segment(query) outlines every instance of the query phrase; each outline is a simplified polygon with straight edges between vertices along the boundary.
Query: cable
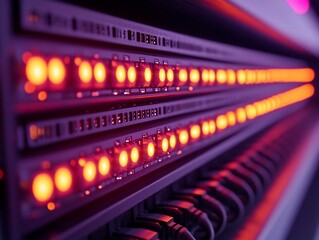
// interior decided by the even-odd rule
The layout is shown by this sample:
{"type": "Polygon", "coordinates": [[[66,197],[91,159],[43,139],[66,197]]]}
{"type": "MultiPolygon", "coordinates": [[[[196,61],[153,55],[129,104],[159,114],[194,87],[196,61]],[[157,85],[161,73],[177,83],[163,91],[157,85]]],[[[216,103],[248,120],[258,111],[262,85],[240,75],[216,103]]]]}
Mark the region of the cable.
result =
{"type": "Polygon", "coordinates": [[[206,189],[208,194],[217,199],[226,207],[227,219],[227,223],[234,223],[239,221],[243,218],[244,214],[244,206],[242,202],[235,193],[222,185],[217,181],[215,180],[209,180],[211,181],[206,181],[198,183],[198,187],[206,189]]]}
{"type": "Polygon", "coordinates": [[[164,213],[173,216],[175,220],[175,215],[179,216],[179,212],[183,212],[182,213],[183,218],[178,223],[188,227],[188,224],[192,230],[192,234],[196,236],[196,235],[200,235],[204,232],[206,235],[205,239],[213,240],[215,236],[215,232],[213,227],[206,213],[203,212],[195,207],[193,203],[187,201],[177,200],[169,200],[171,201],[166,201],[159,204],[156,208],[156,212],[164,213]],[[204,231],[197,231],[197,226],[204,231]]]}
{"type": "Polygon", "coordinates": [[[239,197],[245,206],[249,208],[252,207],[253,203],[255,202],[255,198],[256,198],[252,189],[245,181],[238,177],[232,174],[230,170],[225,169],[219,171],[208,174],[207,178],[218,181],[224,186],[236,193],[239,197]]]}
{"type": "Polygon", "coordinates": [[[218,201],[218,200],[207,194],[206,190],[201,188],[186,188],[188,189],[183,189],[179,191],[177,191],[173,198],[180,199],[192,202],[198,208],[207,213],[208,216],[213,225],[215,232],[216,236],[222,232],[226,225],[227,221],[227,216],[225,208],[222,203],[218,201]]]}

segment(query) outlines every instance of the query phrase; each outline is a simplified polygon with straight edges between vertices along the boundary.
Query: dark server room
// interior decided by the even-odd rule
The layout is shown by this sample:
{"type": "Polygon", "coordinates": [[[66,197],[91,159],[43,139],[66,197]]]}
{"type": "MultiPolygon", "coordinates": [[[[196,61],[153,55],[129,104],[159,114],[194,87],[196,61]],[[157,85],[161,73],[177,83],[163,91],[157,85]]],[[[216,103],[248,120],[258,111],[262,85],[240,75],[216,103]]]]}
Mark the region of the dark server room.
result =
{"type": "Polygon", "coordinates": [[[0,9],[0,240],[35,240],[39,239],[84,240],[193,240],[255,240],[315,240],[319,239],[319,113],[318,109],[319,39],[319,2],[315,0],[272,0],[262,1],[232,0],[115,0],[0,0],[0,9]]]}

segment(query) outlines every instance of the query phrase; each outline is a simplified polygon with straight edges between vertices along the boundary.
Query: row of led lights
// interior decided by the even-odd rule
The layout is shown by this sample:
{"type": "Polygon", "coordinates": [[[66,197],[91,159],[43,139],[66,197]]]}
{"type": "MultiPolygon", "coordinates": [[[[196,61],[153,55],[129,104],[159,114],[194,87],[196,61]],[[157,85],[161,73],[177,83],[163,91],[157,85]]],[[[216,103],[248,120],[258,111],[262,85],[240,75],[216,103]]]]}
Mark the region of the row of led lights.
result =
{"type": "Polygon", "coordinates": [[[111,88],[134,88],[182,86],[194,87],[195,86],[207,86],[217,84],[223,85],[246,84],[274,83],[275,82],[311,82],[314,78],[314,72],[311,68],[288,69],[242,69],[238,70],[228,69],[213,69],[211,68],[173,65],[153,64],[142,62],[123,61],[113,60],[108,61],[97,58],[95,59],[82,59],[78,57],[72,59],[69,57],[62,58],[56,57],[44,57],[27,52],[23,56],[23,60],[25,64],[25,76],[27,80],[25,84],[25,91],[32,94],[37,88],[44,89],[58,90],[66,87],[78,89],[102,89],[106,87],[111,88]],[[73,79],[73,83],[67,82],[67,79],[73,79]]]}
{"type": "Polygon", "coordinates": [[[291,104],[307,99],[313,95],[314,89],[312,85],[307,84],[286,92],[278,94],[263,100],[255,102],[220,115],[215,118],[204,119],[196,123],[192,123],[187,127],[159,132],[154,136],[143,137],[140,141],[130,141],[123,144],[117,144],[110,150],[100,152],[93,156],[81,157],[68,163],[51,168],[51,164],[46,163],[42,166],[43,170],[34,175],[31,185],[33,198],[41,205],[46,204],[49,210],[55,210],[56,204],[52,200],[69,194],[77,189],[84,191],[86,195],[90,194],[90,188],[97,185],[98,189],[104,188],[101,183],[112,176],[116,176],[137,166],[148,162],[158,157],[162,157],[168,154],[174,150],[181,150],[186,146],[204,139],[212,135],[225,129],[245,122],[291,104]]]}

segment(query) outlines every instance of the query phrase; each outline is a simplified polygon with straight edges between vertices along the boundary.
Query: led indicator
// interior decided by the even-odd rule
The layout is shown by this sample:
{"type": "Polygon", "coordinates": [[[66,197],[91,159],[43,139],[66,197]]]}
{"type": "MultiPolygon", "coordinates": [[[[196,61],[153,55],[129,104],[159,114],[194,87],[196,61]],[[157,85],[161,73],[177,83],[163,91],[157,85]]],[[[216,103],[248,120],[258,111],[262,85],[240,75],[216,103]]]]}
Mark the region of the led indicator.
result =
{"type": "Polygon", "coordinates": [[[214,120],[210,120],[209,123],[209,132],[210,134],[214,134],[216,130],[216,125],[214,120]]]}
{"type": "Polygon", "coordinates": [[[64,64],[61,59],[57,58],[53,58],[49,61],[48,66],[48,77],[51,83],[56,84],[60,84],[64,81],[66,74],[66,70],[64,64]]]}
{"type": "Polygon", "coordinates": [[[99,158],[98,165],[98,170],[99,174],[103,176],[107,176],[110,172],[110,170],[111,166],[109,157],[105,156],[103,156],[99,158]]]}
{"type": "Polygon", "coordinates": [[[144,78],[146,83],[150,83],[152,79],[152,73],[150,68],[148,67],[146,67],[144,71],[144,78]]]}
{"type": "Polygon", "coordinates": [[[246,113],[246,115],[248,119],[254,119],[256,117],[257,113],[257,112],[254,106],[252,105],[248,105],[245,107],[246,113]]]}
{"type": "Polygon", "coordinates": [[[26,76],[29,82],[35,85],[40,85],[44,84],[47,78],[47,65],[45,61],[42,57],[32,57],[28,59],[26,65],[26,76]]]}
{"type": "Polygon", "coordinates": [[[216,120],[216,125],[219,130],[223,130],[223,129],[227,128],[228,125],[227,118],[225,115],[219,115],[216,120]]]}
{"type": "Polygon", "coordinates": [[[173,133],[169,138],[169,145],[171,149],[174,149],[176,145],[177,141],[176,142],[176,137],[173,133]]]}
{"type": "Polygon", "coordinates": [[[95,80],[99,83],[103,83],[105,81],[106,77],[106,71],[105,67],[103,63],[98,62],[98,63],[95,64],[94,68],[93,73],[95,80]]]}
{"type": "Polygon", "coordinates": [[[163,152],[167,152],[169,147],[169,142],[167,138],[163,138],[162,141],[162,145],[161,143],[162,150],[163,152]]]}
{"type": "Polygon", "coordinates": [[[90,182],[94,181],[94,180],[96,176],[96,166],[94,162],[90,161],[89,161],[85,163],[83,167],[83,175],[84,179],[88,182],[90,182]]]}
{"type": "Polygon", "coordinates": [[[217,71],[217,79],[218,83],[223,84],[225,84],[227,81],[227,75],[225,70],[220,69],[220,70],[217,71]]]}
{"type": "Polygon", "coordinates": [[[200,126],[198,125],[193,125],[190,130],[190,135],[192,139],[198,139],[200,137],[201,131],[200,126]]]}
{"type": "Polygon", "coordinates": [[[165,71],[162,67],[159,71],[159,78],[160,82],[164,83],[165,81],[166,76],[165,71]]]}
{"type": "Polygon", "coordinates": [[[118,160],[121,167],[126,167],[128,163],[128,155],[126,151],[124,150],[122,150],[119,155],[119,159],[118,160]]]}
{"type": "Polygon", "coordinates": [[[209,80],[209,71],[207,69],[203,69],[202,71],[201,78],[202,76],[202,81],[203,85],[207,85],[207,84],[209,80]]]}
{"type": "Polygon", "coordinates": [[[179,134],[179,143],[182,145],[184,145],[188,143],[189,137],[187,130],[181,130],[179,134]]]}
{"type": "Polygon", "coordinates": [[[228,125],[230,126],[234,126],[236,123],[236,116],[234,112],[230,111],[226,113],[226,116],[228,120],[228,125]]]}
{"type": "Polygon", "coordinates": [[[242,123],[246,121],[246,113],[244,109],[242,108],[238,108],[236,111],[237,122],[240,123],[242,123]]]}
{"type": "Polygon", "coordinates": [[[61,167],[57,169],[54,176],[54,180],[56,188],[61,192],[66,192],[71,189],[72,183],[72,175],[70,169],[69,169],[66,167],[61,167]]]}
{"type": "Polygon", "coordinates": [[[125,69],[123,65],[119,65],[119,67],[118,65],[115,72],[116,80],[120,83],[124,83],[124,82],[126,78],[126,74],[125,69]]]}
{"type": "Polygon", "coordinates": [[[131,161],[134,163],[138,162],[139,158],[139,149],[137,147],[133,147],[131,151],[130,157],[131,155],[131,161]]]}
{"type": "Polygon", "coordinates": [[[92,68],[89,62],[87,61],[82,61],[79,66],[78,73],[80,79],[83,83],[87,83],[91,82],[92,78],[92,68]]]}
{"type": "Polygon", "coordinates": [[[131,66],[128,68],[127,75],[128,79],[130,83],[134,84],[136,81],[136,76],[137,76],[135,67],[131,66]]]}
{"type": "Polygon", "coordinates": [[[178,76],[179,76],[180,83],[184,84],[185,83],[187,82],[188,78],[187,70],[185,69],[180,69],[179,72],[178,76]]]}
{"type": "Polygon", "coordinates": [[[238,70],[237,73],[237,79],[239,84],[245,84],[246,80],[246,74],[244,70],[238,70]]]}
{"type": "Polygon", "coordinates": [[[155,147],[153,142],[149,142],[147,146],[147,151],[148,157],[153,157],[155,153],[155,147]]]}
{"type": "Polygon", "coordinates": [[[200,76],[199,71],[196,69],[192,69],[190,72],[190,79],[191,83],[196,84],[199,82],[200,76]]]}
{"type": "Polygon", "coordinates": [[[235,70],[228,69],[227,72],[228,84],[231,85],[235,84],[236,82],[236,75],[234,71],[235,70]]]}
{"type": "Polygon", "coordinates": [[[210,69],[209,72],[209,81],[210,85],[214,84],[215,80],[215,71],[212,69],[210,69]]]}
{"type": "Polygon", "coordinates": [[[210,132],[210,129],[208,121],[203,121],[201,125],[202,125],[202,131],[203,135],[207,136],[210,132]]]}
{"type": "Polygon", "coordinates": [[[32,183],[32,189],[33,195],[36,200],[40,202],[45,202],[49,200],[53,195],[54,188],[53,181],[50,175],[46,173],[41,173],[37,175],[36,175],[32,183]]]}
{"type": "Polygon", "coordinates": [[[174,79],[174,71],[172,69],[168,69],[167,72],[167,79],[169,83],[168,84],[170,87],[173,83],[174,79]]]}

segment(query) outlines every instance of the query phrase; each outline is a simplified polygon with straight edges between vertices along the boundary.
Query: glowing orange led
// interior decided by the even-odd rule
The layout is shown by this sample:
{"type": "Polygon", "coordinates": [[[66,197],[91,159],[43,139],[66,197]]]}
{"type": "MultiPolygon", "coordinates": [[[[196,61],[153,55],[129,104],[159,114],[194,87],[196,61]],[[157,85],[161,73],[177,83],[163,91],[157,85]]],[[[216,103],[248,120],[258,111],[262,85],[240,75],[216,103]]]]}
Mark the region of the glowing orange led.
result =
{"type": "Polygon", "coordinates": [[[45,61],[42,57],[35,56],[30,58],[29,58],[26,63],[26,76],[29,82],[35,85],[41,85],[45,83],[47,79],[47,74],[48,70],[47,69],[47,65],[45,61]]]}
{"type": "Polygon", "coordinates": [[[131,161],[134,163],[138,162],[139,158],[139,149],[137,147],[133,147],[131,150],[130,157],[131,157],[131,161]]]}
{"type": "Polygon", "coordinates": [[[126,71],[124,66],[122,65],[118,65],[116,68],[115,74],[117,82],[120,83],[124,83],[126,78],[126,71]]]}
{"type": "Polygon", "coordinates": [[[226,116],[228,120],[228,125],[230,126],[234,126],[236,123],[236,116],[234,112],[230,111],[226,113],[226,116]]]}
{"type": "Polygon", "coordinates": [[[190,135],[192,139],[198,139],[200,137],[201,131],[200,126],[198,125],[193,125],[190,129],[190,135]]]}
{"type": "Polygon", "coordinates": [[[167,152],[169,148],[169,142],[167,138],[163,138],[162,141],[161,147],[163,152],[167,152]]]}
{"type": "Polygon", "coordinates": [[[199,84],[198,83],[200,79],[200,75],[198,70],[196,69],[191,69],[190,74],[190,79],[191,83],[195,84],[199,84]]]}
{"type": "Polygon", "coordinates": [[[180,69],[179,71],[178,78],[179,76],[179,80],[182,85],[186,83],[188,79],[188,77],[187,70],[185,69],[180,69]]]}
{"type": "Polygon", "coordinates": [[[210,85],[214,84],[215,80],[215,71],[212,69],[210,69],[209,72],[209,83],[210,85]]]}
{"type": "Polygon", "coordinates": [[[210,134],[214,134],[216,130],[216,125],[214,120],[210,120],[209,123],[209,132],[210,134]]]}
{"type": "Polygon", "coordinates": [[[182,145],[184,145],[188,143],[189,137],[187,130],[181,130],[179,133],[179,143],[182,145]]]}
{"type": "Polygon", "coordinates": [[[164,69],[162,68],[160,69],[158,74],[160,75],[158,76],[161,83],[164,83],[166,78],[166,74],[164,69]]]}
{"type": "Polygon", "coordinates": [[[97,81],[95,82],[101,83],[105,82],[106,78],[106,70],[104,64],[100,62],[99,62],[95,64],[93,71],[94,79],[97,81]]]}
{"type": "Polygon", "coordinates": [[[66,192],[71,189],[73,179],[72,176],[70,169],[66,167],[61,167],[57,169],[54,176],[54,180],[56,188],[61,192],[66,192]]]}
{"type": "Polygon", "coordinates": [[[168,69],[167,72],[167,76],[168,84],[166,85],[171,86],[173,84],[174,78],[174,71],[172,69],[168,69]]]}
{"type": "Polygon", "coordinates": [[[228,79],[227,83],[230,85],[232,85],[236,83],[236,75],[234,71],[235,70],[228,69],[227,72],[227,79],[228,79]]]}
{"type": "Polygon", "coordinates": [[[54,190],[54,186],[53,181],[50,175],[46,173],[38,173],[34,178],[32,184],[32,192],[35,199],[40,202],[45,202],[52,198],[54,190]]]}
{"type": "Polygon", "coordinates": [[[38,94],[38,100],[41,101],[45,101],[47,98],[48,97],[47,92],[43,91],[40,91],[38,94]]]}
{"type": "Polygon", "coordinates": [[[133,84],[137,81],[136,80],[137,75],[136,70],[134,66],[130,66],[128,69],[127,74],[128,81],[133,84]]]}
{"type": "Polygon", "coordinates": [[[153,157],[155,153],[155,146],[153,142],[149,142],[147,145],[147,153],[148,157],[153,157]]]}
{"type": "Polygon", "coordinates": [[[82,61],[79,66],[78,70],[78,74],[80,79],[83,83],[87,83],[91,82],[92,78],[92,69],[91,64],[87,61],[82,61]]]}
{"type": "Polygon", "coordinates": [[[54,211],[56,209],[56,205],[52,202],[48,202],[50,203],[47,203],[47,209],[50,211],[54,211]]]}
{"type": "Polygon", "coordinates": [[[177,143],[176,136],[173,134],[171,134],[169,138],[169,145],[171,149],[174,149],[177,143]]]}
{"type": "Polygon", "coordinates": [[[203,69],[201,75],[202,81],[202,85],[207,85],[207,84],[209,80],[209,71],[207,69],[203,69]]]}
{"type": "Polygon", "coordinates": [[[257,113],[257,112],[254,106],[250,104],[251,105],[248,105],[245,107],[246,113],[247,118],[250,119],[254,119],[256,117],[257,113]]]}
{"type": "Polygon", "coordinates": [[[242,108],[238,108],[236,111],[237,122],[240,123],[242,123],[246,121],[246,113],[244,109],[242,108]]]}
{"type": "Polygon", "coordinates": [[[88,161],[84,164],[83,168],[83,172],[82,173],[85,180],[90,183],[90,182],[94,181],[94,180],[96,176],[96,171],[97,171],[95,163],[92,161],[88,161]]]}
{"type": "Polygon", "coordinates": [[[217,72],[217,79],[218,83],[223,84],[225,84],[227,81],[227,75],[225,70],[219,69],[217,72]]]}
{"type": "Polygon", "coordinates": [[[98,171],[101,176],[107,176],[110,172],[111,165],[110,160],[108,156],[102,156],[99,158],[98,165],[98,171]]]}
{"type": "Polygon", "coordinates": [[[207,136],[210,132],[209,126],[209,122],[208,121],[204,121],[201,123],[202,127],[202,131],[203,135],[207,136]]]}
{"type": "Polygon", "coordinates": [[[128,155],[127,151],[123,150],[122,150],[119,155],[118,161],[121,167],[126,167],[128,163],[128,155]]]}
{"type": "Polygon", "coordinates": [[[144,79],[146,83],[150,83],[152,79],[152,72],[150,68],[148,67],[146,67],[144,71],[144,79]]]}
{"type": "Polygon", "coordinates": [[[66,70],[64,64],[61,59],[57,58],[53,58],[49,61],[48,66],[48,77],[52,84],[60,84],[64,81],[66,74],[66,70]]]}
{"type": "Polygon", "coordinates": [[[237,80],[239,84],[245,84],[246,80],[246,74],[244,70],[238,70],[237,73],[237,80]]]}
{"type": "Polygon", "coordinates": [[[216,125],[219,130],[223,130],[223,129],[227,128],[228,124],[227,117],[224,115],[219,115],[216,120],[216,125]]]}

